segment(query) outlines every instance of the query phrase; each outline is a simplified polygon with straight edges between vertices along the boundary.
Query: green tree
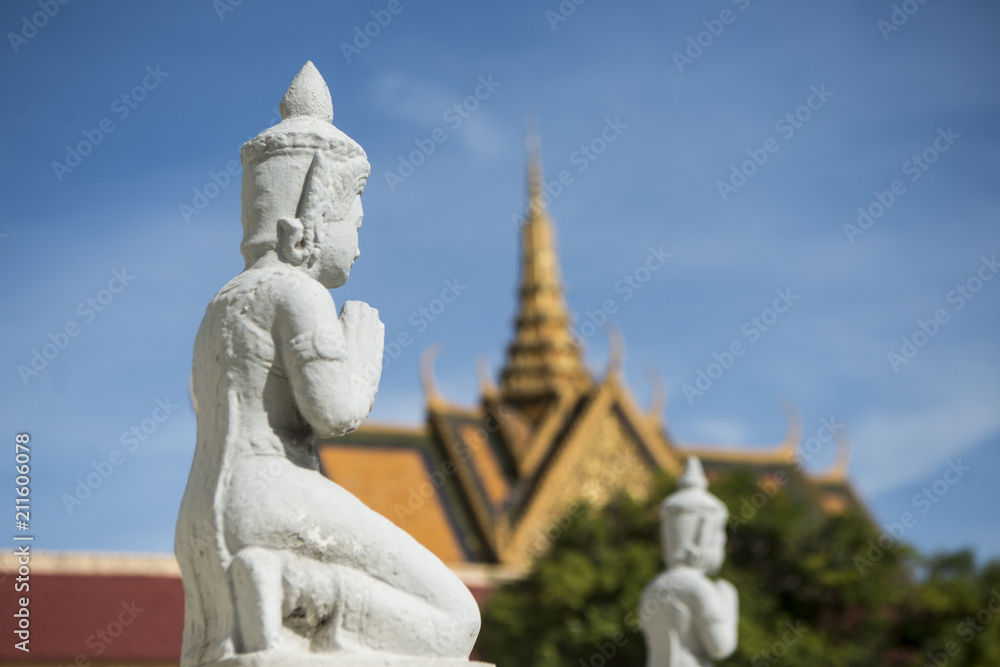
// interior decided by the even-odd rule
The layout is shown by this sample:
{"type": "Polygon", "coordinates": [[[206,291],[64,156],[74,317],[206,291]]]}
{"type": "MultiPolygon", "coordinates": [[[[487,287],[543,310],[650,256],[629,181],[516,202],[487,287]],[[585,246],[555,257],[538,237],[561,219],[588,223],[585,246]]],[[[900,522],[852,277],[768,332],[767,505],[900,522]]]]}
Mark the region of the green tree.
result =
{"type": "MultiPolygon", "coordinates": [[[[909,547],[883,535],[859,507],[835,514],[824,513],[794,470],[780,484],[759,481],[748,468],[713,480],[711,489],[733,512],[728,531],[727,560],[720,575],[732,581],[740,592],[739,647],[722,665],[776,665],[918,667],[948,658],[934,667],[995,667],[1000,664],[1000,618],[994,625],[990,602],[1000,612],[1000,561],[977,569],[970,553],[922,559],[909,547]]],[[[637,620],[640,593],[663,567],[659,539],[658,504],[674,487],[674,481],[663,476],[649,499],[642,502],[621,494],[601,510],[585,506],[575,507],[559,525],[564,526],[549,552],[536,560],[528,576],[496,589],[485,609],[478,654],[502,667],[642,667],[646,650],[637,620]]]]}
{"type": "Polygon", "coordinates": [[[919,645],[920,665],[932,665],[936,667],[994,667],[1000,664],[1000,561],[993,561],[978,569],[972,553],[967,550],[949,554],[944,554],[923,560],[920,568],[925,570],[913,604],[902,610],[899,634],[906,643],[919,645]]]}

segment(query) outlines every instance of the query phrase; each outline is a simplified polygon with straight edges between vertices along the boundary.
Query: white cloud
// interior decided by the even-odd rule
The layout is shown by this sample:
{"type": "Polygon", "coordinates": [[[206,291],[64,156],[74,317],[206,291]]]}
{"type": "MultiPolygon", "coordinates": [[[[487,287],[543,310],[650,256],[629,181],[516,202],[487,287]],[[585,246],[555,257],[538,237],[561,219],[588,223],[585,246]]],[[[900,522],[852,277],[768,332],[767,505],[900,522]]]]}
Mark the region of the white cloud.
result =
{"type": "Polygon", "coordinates": [[[373,78],[366,92],[371,104],[387,116],[420,125],[439,125],[443,123],[442,116],[446,109],[457,101],[460,97],[456,92],[434,83],[412,77],[405,76],[399,71],[383,71],[373,78]]]}
{"type": "MultiPolygon", "coordinates": [[[[472,115],[468,121],[455,131],[468,151],[476,158],[482,160],[490,160],[505,155],[510,145],[499,126],[491,120],[485,112],[478,115],[472,115]]],[[[517,150],[520,150],[520,145],[515,145],[517,150]]]]}
{"type": "Polygon", "coordinates": [[[442,128],[450,141],[456,138],[474,158],[484,160],[493,159],[506,154],[509,146],[501,126],[491,117],[487,108],[491,103],[491,98],[479,99],[473,97],[474,105],[470,102],[461,112],[449,111],[473,95],[480,85],[479,80],[472,79],[465,90],[403,75],[397,71],[384,71],[374,78],[367,91],[371,104],[387,116],[423,127],[427,133],[436,128],[442,128]]]}
{"type": "MultiPolygon", "coordinates": [[[[948,458],[957,455],[1000,431],[1000,386],[995,375],[982,366],[969,363],[949,365],[936,374],[937,382],[925,381],[935,394],[899,410],[873,412],[858,420],[853,428],[855,460],[852,465],[852,473],[864,495],[869,496],[900,487],[946,466],[948,458]]],[[[917,372],[918,367],[904,370],[917,372]]]]}

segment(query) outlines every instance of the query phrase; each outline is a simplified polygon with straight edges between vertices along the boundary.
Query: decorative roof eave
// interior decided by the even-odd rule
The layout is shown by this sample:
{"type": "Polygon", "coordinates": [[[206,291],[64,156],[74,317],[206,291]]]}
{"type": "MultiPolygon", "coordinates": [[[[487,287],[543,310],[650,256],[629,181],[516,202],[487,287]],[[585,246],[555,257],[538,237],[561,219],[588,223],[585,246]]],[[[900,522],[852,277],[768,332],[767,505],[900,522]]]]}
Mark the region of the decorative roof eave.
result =
{"type": "Polygon", "coordinates": [[[474,406],[461,406],[451,402],[438,391],[434,373],[434,362],[440,354],[440,346],[434,344],[425,349],[421,356],[420,363],[420,371],[421,383],[424,390],[428,412],[455,414],[483,419],[482,409],[474,406]]]}
{"type": "Polygon", "coordinates": [[[650,400],[649,405],[645,411],[647,418],[653,422],[659,424],[661,420],[666,421],[664,415],[668,402],[668,394],[665,381],[663,377],[655,367],[649,366],[645,368],[645,375],[650,388],[650,400]]]}
{"type": "Polygon", "coordinates": [[[499,399],[501,394],[500,389],[495,383],[490,372],[488,359],[483,355],[477,360],[476,369],[476,374],[481,395],[485,398],[494,399],[499,399]]]}
{"type": "Polygon", "coordinates": [[[426,347],[421,355],[420,360],[420,377],[426,400],[429,410],[438,404],[444,404],[444,399],[439,394],[434,373],[434,363],[440,352],[440,346],[436,344],[426,347]]]}
{"type": "Polygon", "coordinates": [[[847,474],[850,460],[851,448],[849,434],[842,430],[835,435],[836,451],[835,459],[832,465],[824,471],[809,475],[810,479],[815,482],[820,483],[849,485],[847,474]]]}

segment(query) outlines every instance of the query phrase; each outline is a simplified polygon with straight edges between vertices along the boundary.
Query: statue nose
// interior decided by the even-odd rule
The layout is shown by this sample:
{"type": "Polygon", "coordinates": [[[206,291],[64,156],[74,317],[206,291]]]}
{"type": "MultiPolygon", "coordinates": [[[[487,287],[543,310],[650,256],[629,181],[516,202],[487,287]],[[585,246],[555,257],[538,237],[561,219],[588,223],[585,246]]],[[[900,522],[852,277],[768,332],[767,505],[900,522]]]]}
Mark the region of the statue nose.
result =
{"type": "Polygon", "coordinates": [[[359,258],[361,253],[359,248],[358,250],[357,248],[354,258],[355,260],[359,258]]]}

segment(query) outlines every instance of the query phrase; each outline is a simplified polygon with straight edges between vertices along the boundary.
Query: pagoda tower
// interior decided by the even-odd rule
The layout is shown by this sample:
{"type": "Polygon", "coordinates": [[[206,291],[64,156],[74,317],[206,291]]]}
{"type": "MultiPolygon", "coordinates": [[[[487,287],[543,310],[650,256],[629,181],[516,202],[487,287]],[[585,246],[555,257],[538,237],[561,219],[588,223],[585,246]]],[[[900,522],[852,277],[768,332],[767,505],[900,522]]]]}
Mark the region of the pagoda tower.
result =
{"type": "Polygon", "coordinates": [[[555,242],[555,232],[545,204],[544,182],[537,134],[529,134],[526,144],[528,155],[528,203],[526,216],[521,227],[521,258],[518,309],[513,340],[507,350],[506,363],[500,374],[500,393],[504,402],[516,406],[535,423],[552,403],[567,393],[579,394],[588,390],[594,382],[583,361],[581,346],[575,342],[570,331],[570,317],[566,306],[555,242]]]}

